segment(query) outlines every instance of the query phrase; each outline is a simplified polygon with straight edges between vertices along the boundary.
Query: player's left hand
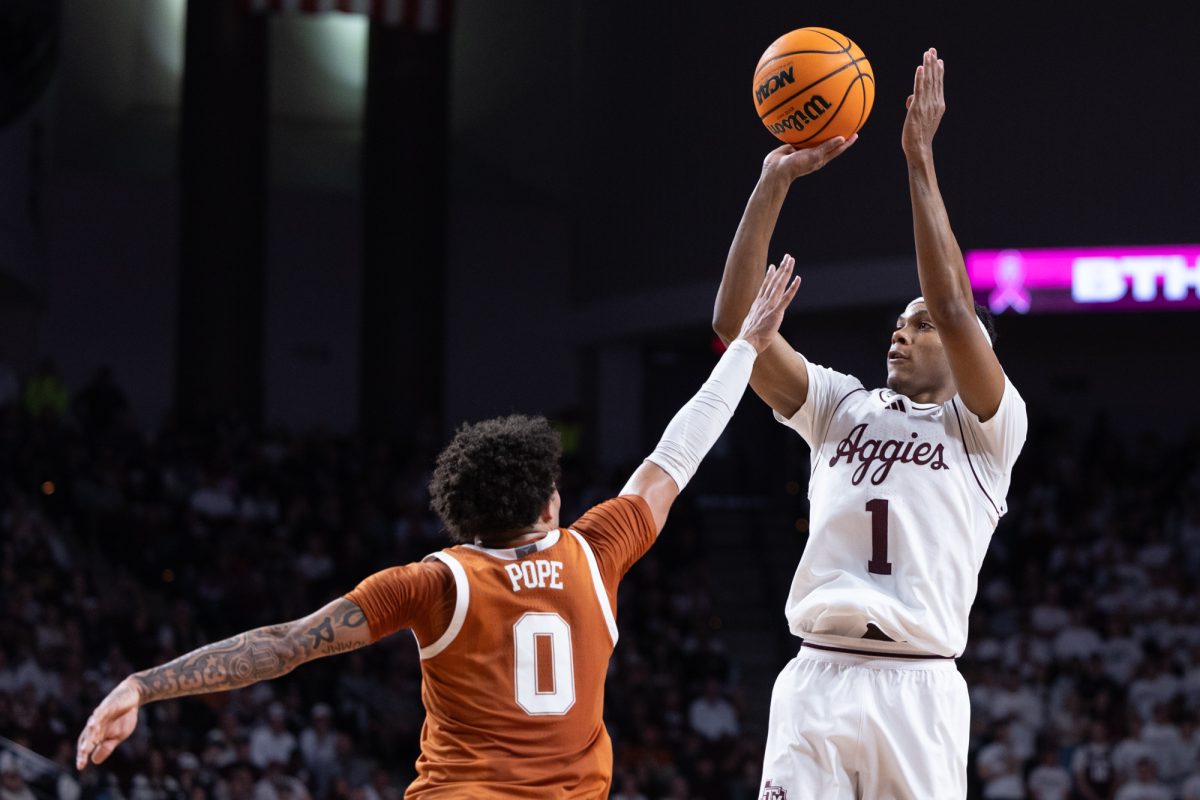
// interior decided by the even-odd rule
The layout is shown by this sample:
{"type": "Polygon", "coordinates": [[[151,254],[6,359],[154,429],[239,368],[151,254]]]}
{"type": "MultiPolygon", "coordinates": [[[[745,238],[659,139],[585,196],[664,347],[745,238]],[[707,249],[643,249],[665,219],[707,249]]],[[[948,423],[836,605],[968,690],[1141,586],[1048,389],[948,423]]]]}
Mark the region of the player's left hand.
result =
{"type": "Polygon", "coordinates": [[[134,683],[127,677],[111,691],[92,713],[77,742],[76,768],[81,771],[89,762],[97,764],[104,762],[117,746],[132,734],[137,725],[140,696],[134,683]]]}
{"type": "Polygon", "coordinates": [[[944,87],[944,62],[938,58],[936,48],[930,48],[924,53],[922,64],[915,69],[913,92],[906,100],[907,113],[902,132],[902,147],[907,156],[912,156],[926,152],[931,148],[933,139],[945,110],[944,87]]]}

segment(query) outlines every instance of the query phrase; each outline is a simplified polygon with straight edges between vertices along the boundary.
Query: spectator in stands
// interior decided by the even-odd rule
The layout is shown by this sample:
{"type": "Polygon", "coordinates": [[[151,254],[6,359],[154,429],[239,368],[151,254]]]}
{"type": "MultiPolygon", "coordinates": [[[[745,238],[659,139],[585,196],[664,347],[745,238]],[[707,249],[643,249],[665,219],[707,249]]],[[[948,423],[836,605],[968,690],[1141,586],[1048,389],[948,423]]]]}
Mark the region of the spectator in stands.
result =
{"type": "Polygon", "coordinates": [[[1071,796],[1071,776],[1062,764],[1057,748],[1051,745],[1042,745],[1039,763],[1030,771],[1027,783],[1030,800],[1068,800],[1071,796]]]}
{"type": "Polygon", "coordinates": [[[35,796],[26,783],[19,760],[11,751],[6,750],[0,753],[0,800],[35,800],[35,796]]]}
{"type": "Polygon", "coordinates": [[[1071,764],[1071,771],[1075,789],[1083,800],[1110,800],[1116,789],[1116,769],[1108,727],[1103,721],[1095,721],[1090,724],[1088,740],[1074,749],[1071,764]]]}
{"type": "Polygon", "coordinates": [[[261,770],[266,770],[271,764],[288,764],[297,745],[294,735],[286,728],[286,709],[280,702],[272,702],[267,709],[267,722],[253,730],[250,739],[250,761],[261,770]]]}
{"type": "Polygon", "coordinates": [[[1153,758],[1145,756],[1137,760],[1135,776],[1133,780],[1123,785],[1116,793],[1115,800],[1173,800],[1172,791],[1158,779],[1157,768],[1153,758]]]}
{"type": "Polygon", "coordinates": [[[332,709],[328,704],[322,702],[314,705],[311,712],[311,724],[300,733],[299,744],[305,765],[311,774],[315,783],[313,795],[320,800],[324,800],[330,791],[338,770],[337,745],[337,731],[333,728],[332,709]]]}
{"type": "Polygon", "coordinates": [[[1010,725],[1008,720],[1002,720],[995,724],[992,741],[978,751],[976,764],[979,775],[983,783],[983,797],[987,800],[1025,800],[1025,792],[1021,760],[1010,743],[1010,725]]]}
{"type": "Polygon", "coordinates": [[[612,795],[611,800],[649,800],[646,795],[640,791],[638,780],[636,776],[632,771],[626,770],[619,772],[614,783],[616,787],[616,792],[612,795]]]}
{"type": "Polygon", "coordinates": [[[1181,800],[1200,800],[1200,764],[1198,764],[1195,771],[1183,782],[1181,789],[1181,800]]]}
{"type": "Polygon", "coordinates": [[[304,783],[298,779],[287,774],[285,762],[272,759],[254,785],[254,800],[310,800],[310,796],[304,783]]]}
{"type": "Polygon", "coordinates": [[[1116,773],[1121,784],[1127,783],[1135,778],[1137,765],[1143,759],[1154,759],[1154,753],[1151,747],[1142,739],[1143,721],[1137,713],[1128,713],[1125,735],[1116,745],[1113,750],[1113,761],[1116,768],[1116,773]]]}
{"type": "Polygon", "coordinates": [[[1142,727],[1141,740],[1147,744],[1153,754],[1159,776],[1167,783],[1175,783],[1181,780],[1195,763],[1186,761],[1188,754],[1184,739],[1179,727],[1171,718],[1172,705],[1160,702],[1154,709],[1151,720],[1142,727]]]}
{"type": "Polygon", "coordinates": [[[723,696],[720,683],[716,678],[710,677],[705,682],[704,692],[691,703],[689,710],[689,722],[692,729],[710,742],[714,742],[737,735],[739,731],[736,711],[733,705],[723,696]]]}

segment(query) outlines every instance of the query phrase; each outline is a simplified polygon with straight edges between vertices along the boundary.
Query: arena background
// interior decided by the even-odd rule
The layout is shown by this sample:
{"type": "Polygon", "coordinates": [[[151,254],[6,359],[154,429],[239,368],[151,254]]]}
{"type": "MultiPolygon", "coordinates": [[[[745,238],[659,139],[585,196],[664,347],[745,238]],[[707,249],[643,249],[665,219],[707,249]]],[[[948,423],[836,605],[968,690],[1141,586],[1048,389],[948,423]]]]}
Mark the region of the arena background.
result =
{"type": "MultiPolygon", "coordinates": [[[[752,113],[750,77],[759,53],[780,33],[809,24],[831,27],[856,39],[874,66],[877,101],[859,142],[842,160],[794,186],[771,249],[795,254],[805,282],[784,333],[815,361],[879,382],[890,323],[917,288],[900,126],[919,53],[934,45],[947,63],[947,113],[935,142],[941,185],[963,250],[1199,244],[1196,11],[1146,3],[1112,14],[1045,5],[540,2],[399,2],[402,19],[282,11],[293,4],[251,0],[9,0],[0,14],[0,441],[3,557],[0,734],[8,743],[3,800],[80,792],[151,798],[393,797],[409,781],[421,716],[415,653],[407,640],[298,672],[264,693],[163,705],[108,770],[65,778],[21,747],[61,760],[89,709],[114,680],[198,643],[316,607],[373,570],[442,547],[423,492],[434,452],[459,422],[513,411],[550,415],[567,442],[566,510],[578,512],[614,491],[715,362],[710,310],[729,241],[772,139],[752,113]],[[312,728],[313,704],[327,702],[344,748],[324,761],[297,746],[280,765],[233,743],[269,740],[272,701],[295,737],[312,728]]],[[[1153,310],[1000,316],[998,354],[1031,408],[1031,434],[983,574],[963,670],[973,688],[972,793],[990,797],[1032,796],[1078,764],[1092,718],[1110,724],[1118,785],[1160,782],[1179,798],[1198,767],[1200,483],[1196,457],[1197,311],[1153,310]]],[[[771,680],[793,651],[781,604],[805,535],[807,452],[750,393],[649,558],[632,572],[619,612],[622,635],[607,689],[622,797],[753,797],[771,680]]]]}

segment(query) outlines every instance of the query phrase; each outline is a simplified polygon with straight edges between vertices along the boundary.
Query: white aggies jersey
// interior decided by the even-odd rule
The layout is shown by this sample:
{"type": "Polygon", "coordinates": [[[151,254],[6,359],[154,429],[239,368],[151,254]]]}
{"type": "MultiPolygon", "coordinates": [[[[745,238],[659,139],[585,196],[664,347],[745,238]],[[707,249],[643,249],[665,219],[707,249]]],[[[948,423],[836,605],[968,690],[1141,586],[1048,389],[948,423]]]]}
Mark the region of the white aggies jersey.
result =
{"type": "Polygon", "coordinates": [[[966,645],[969,613],[976,594],[978,573],[999,518],[1005,513],[1011,471],[1028,433],[1025,403],[1007,377],[1001,404],[992,419],[982,423],[957,396],[939,405],[920,405],[887,389],[866,390],[858,379],[807,361],[809,384],[807,400],[791,419],[776,418],[802,436],[811,449],[809,540],[795,574],[785,610],[792,632],[808,641],[873,650],[959,656],[966,645]],[[870,622],[898,644],[861,639],[870,622]]]}

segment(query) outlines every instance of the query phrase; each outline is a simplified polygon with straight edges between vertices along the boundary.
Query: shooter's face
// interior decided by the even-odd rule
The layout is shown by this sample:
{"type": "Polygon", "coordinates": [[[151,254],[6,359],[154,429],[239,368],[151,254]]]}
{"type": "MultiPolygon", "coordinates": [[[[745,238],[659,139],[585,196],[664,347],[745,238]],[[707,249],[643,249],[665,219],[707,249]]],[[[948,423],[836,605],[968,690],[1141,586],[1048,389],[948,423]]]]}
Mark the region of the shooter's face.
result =
{"type": "Polygon", "coordinates": [[[897,320],[887,359],[887,386],[894,391],[911,398],[928,394],[937,394],[954,381],[940,336],[929,315],[924,303],[915,301],[907,307],[897,320]]]}

